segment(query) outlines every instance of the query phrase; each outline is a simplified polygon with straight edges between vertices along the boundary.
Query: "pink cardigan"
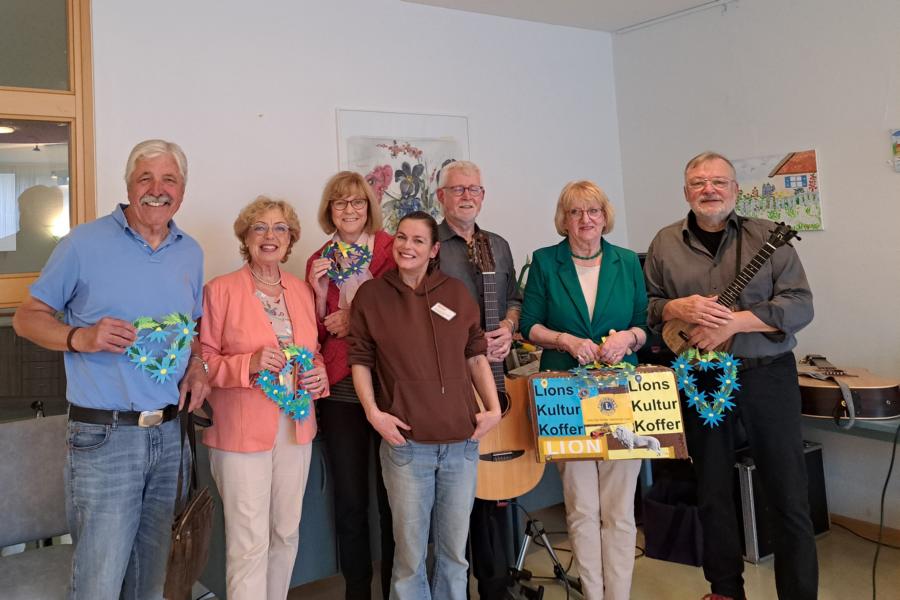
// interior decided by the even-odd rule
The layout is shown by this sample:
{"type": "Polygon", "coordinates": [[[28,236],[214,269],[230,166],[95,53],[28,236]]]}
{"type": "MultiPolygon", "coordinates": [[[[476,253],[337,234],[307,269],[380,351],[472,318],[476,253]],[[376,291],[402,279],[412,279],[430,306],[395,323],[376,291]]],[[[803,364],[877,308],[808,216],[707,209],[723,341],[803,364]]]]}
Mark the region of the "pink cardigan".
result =
{"type": "MultiPolygon", "coordinates": [[[[214,425],[204,432],[203,441],[207,446],[227,451],[254,452],[273,449],[281,411],[261,390],[251,384],[249,369],[251,355],[263,346],[278,346],[277,339],[260,301],[255,295],[255,287],[247,265],[237,271],[215,278],[206,284],[203,295],[203,317],[199,328],[203,357],[209,364],[209,379],[212,390],[209,399],[214,411],[214,425]]],[[[314,295],[309,285],[295,276],[283,272],[282,286],[293,331],[295,344],[306,347],[315,353],[315,363],[321,367],[323,363],[318,344],[314,295]]],[[[309,443],[317,432],[315,416],[312,412],[305,420],[295,422],[297,443],[309,443]]],[[[327,387],[322,396],[330,394],[327,387]]]]}

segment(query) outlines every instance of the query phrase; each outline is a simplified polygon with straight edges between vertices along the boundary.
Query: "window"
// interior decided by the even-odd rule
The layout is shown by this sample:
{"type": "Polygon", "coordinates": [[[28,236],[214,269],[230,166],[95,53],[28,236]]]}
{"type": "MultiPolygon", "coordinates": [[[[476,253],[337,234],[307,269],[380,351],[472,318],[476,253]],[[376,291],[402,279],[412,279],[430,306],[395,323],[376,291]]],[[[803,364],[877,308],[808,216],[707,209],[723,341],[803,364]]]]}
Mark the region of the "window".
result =
{"type": "Polygon", "coordinates": [[[71,226],[93,220],[95,212],[94,142],[90,26],[90,0],[3,0],[0,4],[0,310],[8,314],[27,297],[28,286],[34,281],[56,242],[71,226]]]}

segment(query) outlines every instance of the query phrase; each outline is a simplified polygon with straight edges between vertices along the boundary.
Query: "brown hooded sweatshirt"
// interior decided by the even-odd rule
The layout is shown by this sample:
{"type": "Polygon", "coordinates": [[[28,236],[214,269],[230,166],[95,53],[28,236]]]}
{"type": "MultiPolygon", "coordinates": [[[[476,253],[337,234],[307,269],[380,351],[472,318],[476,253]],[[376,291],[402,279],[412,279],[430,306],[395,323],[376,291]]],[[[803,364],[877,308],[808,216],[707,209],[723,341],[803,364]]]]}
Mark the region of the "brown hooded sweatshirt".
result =
{"type": "Polygon", "coordinates": [[[403,283],[396,269],[363,284],[354,299],[351,318],[349,365],[360,364],[374,369],[382,394],[376,394],[378,408],[393,415],[412,427],[410,431],[399,430],[408,438],[420,443],[446,443],[469,439],[475,430],[477,406],[466,359],[486,352],[486,340],[480,326],[480,313],[477,305],[462,282],[436,270],[426,276],[417,288],[413,289],[403,283]]]}

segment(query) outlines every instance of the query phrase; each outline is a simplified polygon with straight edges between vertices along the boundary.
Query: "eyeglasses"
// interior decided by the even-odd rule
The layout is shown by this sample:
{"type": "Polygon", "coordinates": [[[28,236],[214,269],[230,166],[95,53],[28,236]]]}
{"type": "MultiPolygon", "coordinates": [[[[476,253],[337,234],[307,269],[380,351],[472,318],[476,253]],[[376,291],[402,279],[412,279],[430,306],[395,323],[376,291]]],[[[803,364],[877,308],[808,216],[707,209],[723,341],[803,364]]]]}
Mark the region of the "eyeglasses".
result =
{"type": "Polygon", "coordinates": [[[337,210],[342,211],[346,210],[348,204],[355,209],[360,209],[366,207],[368,203],[368,199],[364,198],[357,198],[350,200],[336,200],[331,202],[331,206],[337,210]]]}
{"type": "Polygon", "coordinates": [[[734,180],[726,178],[703,178],[701,179],[692,179],[687,184],[688,188],[694,191],[699,191],[705,188],[708,183],[712,185],[715,190],[726,190],[734,180]]]}
{"type": "Polygon", "coordinates": [[[290,232],[290,228],[287,224],[281,223],[277,223],[271,226],[264,223],[257,223],[251,226],[251,231],[258,236],[264,236],[271,230],[275,235],[282,236],[287,236],[290,232]]]}
{"type": "Polygon", "coordinates": [[[455,197],[462,197],[465,191],[468,191],[471,197],[481,197],[485,191],[483,186],[478,186],[474,185],[466,187],[466,186],[459,185],[457,186],[446,186],[441,189],[447,190],[455,197]]]}
{"type": "Polygon", "coordinates": [[[590,218],[595,219],[601,216],[603,213],[602,209],[595,207],[584,209],[574,208],[567,211],[568,216],[573,219],[580,219],[585,214],[589,216],[590,218]]]}

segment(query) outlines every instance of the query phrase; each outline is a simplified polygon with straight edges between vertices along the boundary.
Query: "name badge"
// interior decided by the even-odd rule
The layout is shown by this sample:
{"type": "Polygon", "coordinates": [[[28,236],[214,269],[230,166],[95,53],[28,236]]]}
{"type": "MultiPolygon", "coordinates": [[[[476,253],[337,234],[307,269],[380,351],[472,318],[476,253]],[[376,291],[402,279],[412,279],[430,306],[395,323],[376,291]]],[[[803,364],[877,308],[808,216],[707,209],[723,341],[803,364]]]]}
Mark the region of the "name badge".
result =
{"type": "Polygon", "coordinates": [[[448,321],[452,320],[456,316],[456,312],[447,307],[438,301],[436,304],[431,307],[431,310],[443,318],[448,321]]]}

